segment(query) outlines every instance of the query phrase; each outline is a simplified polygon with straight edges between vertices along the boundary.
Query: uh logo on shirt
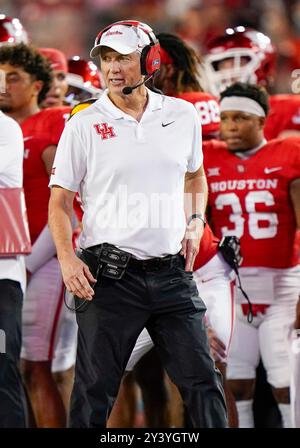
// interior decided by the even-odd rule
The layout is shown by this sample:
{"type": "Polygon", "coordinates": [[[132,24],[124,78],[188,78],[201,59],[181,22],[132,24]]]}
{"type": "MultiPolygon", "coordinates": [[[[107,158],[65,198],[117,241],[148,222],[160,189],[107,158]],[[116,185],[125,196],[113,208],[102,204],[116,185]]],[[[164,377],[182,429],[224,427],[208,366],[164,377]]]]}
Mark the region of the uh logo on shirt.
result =
{"type": "Polygon", "coordinates": [[[113,127],[114,126],[109,126],[108,123],[101,123],[99,124],[94,124],[93,126],[96,131],[98,135],[100,135],[102,140],[106,140],[117,136],[113,127]]]}

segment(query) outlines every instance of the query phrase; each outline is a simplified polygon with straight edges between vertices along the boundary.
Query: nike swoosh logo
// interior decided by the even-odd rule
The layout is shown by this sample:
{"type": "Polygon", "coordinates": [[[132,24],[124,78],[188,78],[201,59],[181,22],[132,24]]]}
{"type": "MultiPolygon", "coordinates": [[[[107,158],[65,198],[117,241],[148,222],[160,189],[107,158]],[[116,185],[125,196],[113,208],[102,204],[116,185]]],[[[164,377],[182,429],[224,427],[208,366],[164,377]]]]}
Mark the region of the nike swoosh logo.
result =
{"type": "Polygon", "coordinates": [[[282,167],[275,167],[273,168],[265,168],[264,171],[265,174],[269,174],[273,172],[278,171],[282,169],[282,167]]]}
{"type": "Polygon", "coordinates": [[[23,140],[24,142],[33,138],[33,136],[27,136],[29,137],[24,137],[23,140]]]}
{"type": "Polygon", "coordinates": [[[175,122],[175,121],[175,120],[168,123],[162,123],[162,127],[165,127],[170,125],[175,122]]]}

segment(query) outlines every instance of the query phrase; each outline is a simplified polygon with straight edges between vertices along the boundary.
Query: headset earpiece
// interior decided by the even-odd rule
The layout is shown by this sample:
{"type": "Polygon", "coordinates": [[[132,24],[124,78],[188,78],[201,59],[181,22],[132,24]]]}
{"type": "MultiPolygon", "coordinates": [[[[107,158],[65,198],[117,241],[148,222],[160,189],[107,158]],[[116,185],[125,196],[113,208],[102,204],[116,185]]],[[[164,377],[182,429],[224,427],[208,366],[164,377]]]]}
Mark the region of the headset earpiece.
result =
{"type": "Polygon", "coordinates": [[[152,43],[143,48],[141,55],[141,71],[142,75],[149,76],[151,76],[160,69],[160,46],[158,42],[156,43],[152,43]]]}

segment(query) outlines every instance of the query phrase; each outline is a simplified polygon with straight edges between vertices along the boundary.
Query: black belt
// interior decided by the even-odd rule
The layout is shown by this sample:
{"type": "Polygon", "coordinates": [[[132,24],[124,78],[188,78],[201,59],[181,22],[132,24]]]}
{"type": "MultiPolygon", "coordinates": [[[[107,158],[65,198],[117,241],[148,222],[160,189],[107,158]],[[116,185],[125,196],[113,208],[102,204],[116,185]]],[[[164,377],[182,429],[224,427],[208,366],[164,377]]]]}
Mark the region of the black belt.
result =
{"type": "Polygon", "coordinates": [[[129,262],[128,266],[133,268],[136,269],[146,271],[156,271],[160,270],[169,269],[176,265],[180,265],[180,257],[177,253],[176,255],[170,255],[165,257],[159,258],[160,257],[153,258],[146,260],[139,260],[135,258],[131,258],[129,262]]]}
{"type": "MultiPolygon", "coordinates": [[[[156,257],[145,260],[140,260],[136,258],[124,251],[120,251],[122,256],[122,252],[124,253],[124,257],[129,254],[130,256],[127,266],[128,268],[132,268],[136,270],[149,271],[156,271],[164,269],[169,269],[176,265],[178,266],[184,263],[182,261],[183,257],[178,254],[174,255],[170,255],[163,257],[156,257]]],[[[106,243],[100,244],[95,246],[89,247],[87,250],[97,256],[101,256],[106,249],[106,243]]]]}

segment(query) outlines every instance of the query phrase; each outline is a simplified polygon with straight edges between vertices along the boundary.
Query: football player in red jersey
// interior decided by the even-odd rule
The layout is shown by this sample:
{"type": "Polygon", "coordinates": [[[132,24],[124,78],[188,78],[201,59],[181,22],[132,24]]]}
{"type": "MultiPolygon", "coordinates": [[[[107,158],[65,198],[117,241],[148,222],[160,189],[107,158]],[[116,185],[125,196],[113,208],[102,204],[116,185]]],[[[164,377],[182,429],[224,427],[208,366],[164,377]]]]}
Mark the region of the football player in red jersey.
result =
{"type": "Polygon", "coordinates": [[[227,376],[237,401],[240,427],[253,427],[253,416],[252,407],[256,369],[261,356],[275,398],[279,406],[284,427],[290,427],[289,385],[290,381],[290,369],[288,357],[288,334],[294,319],[299,287],[298,251],[296,241],[296,231],[300,224],[300,139],[296,137],[266,141],[263,134],[263,129],[268,110],[268,101],[266,91],[254,85],[235,83],[221,94],[221,137],[224,142],[213,140],[204,147],[205,165],[209,187],[209,205],[213,229],[218,237],[230,234],[238,236],[241,242],[241,250],[244,258],[240,273],[243,285],[253,304],[254,318],[250,325],[247,320],[248,305],[244,303],[243,297],[238,296],[236,325],[228,360],[227,376]]]}
{"type": "MultiPolygon", "coordinates": [[[[224,35],[214,38],[208,45],[208,50],[205,60],[205,66],[207,78],[210,84],[210,89],[217,97],[227,87],[234,82],[238,81],[261,85],[270,90],[274,82],[274,78],[276,74],[276,51],[268,36],[254,29],[248,29],[242,26],[234,28],[228,28],[224,35]]],[[[300,95],[296,94],[277,94],[270,96],[269,102],[270,106],[270,111],[265,123],[264,134],[267,140],[281,136],[292,134],[300,133],[300,119],[299,115],[300,107],[300,95]]]]}
{"type": "MultiPolygon", "coordinates": [[[[218,241],[207,224],[201,240],[200,248],[194,266],[194,275],[199,292],[207,307],[208,324],[211,332],[210,337],[211,350],[219,368],[225,378],[226,372],[226,358],[233,331],[234,311],[233,288],[233,272],[218,252],[218,241]]],[[[163,33],[158,35],[161,48],[161,71],[155,79],[155,86],[162,90],[164,94],[177,97],[193,103],[198,111],[201,120],[203,140],[218,136],[220,121],[218,101],[210,94],[203,92],[199,81],[200,77],[200,61],[193,49],[186,45],[183,40],[172,34],[163,33]]],[[[147,404],[148,421],[158,423],[158,406],[161,425],[165,424],[166,415],[162,411],[165,398],[163,387],[159,379],[161,374],[158,368],[155,375],[153,367],[153,357],[148,359],[151,364],[145,367],[145,362],[140,361],[134,371],[142,388],[144,398],[147,404]]],[[[153,345],[147,330],[143,330],[138,340],[127,367],[130,372],[138,361],[153,345]]],[[[169,407],[171,424],[177,426],[182,426],[182,409],[176,398],[169,407]]],[[[226,398],[229,411],[230,426],[236,426],[237,422],[234,402],[225,386],[226,398]]],[[[121,423],[117,416],[114,422],[115,412],[114,408],[109,423],[116,426],[121,423]]],[[[132,387],[130,382],[127,386],[128,390],[132,387]]],[[[171,384],[173,398],[175,393],[171,384]]],[[[129,410],[124,414],[129,416],[129,410]]]]}
{"type": "Polygon", "coordinates": [[[45,57],[50,61],[51,66],[53,74],[51,87],[47,93],[46,97],[40,105],[42,108],[53,107],[61,107],[65,105],[65,97],[68,89],[67,74],[68,68],[67,61],[66,57],[63,52],[54,48],[39,48],[38,51],[45,57]]]}
{"type": "MultiPolygon", "coordinates": [[[[6,92],[0,95],[0,109],[20,123],[23,132],[24,142],[24,187],[33,251],[26,262],[27,269],[32,273],[27,289],[23,312],[23,341],[22,356],[24,360],[24,374],[37,425],[46,427],[65,426],[66,415],[62,400],[51,374],[51,362],[57,341],[56,336],[64,310],[63,303],[63,285],[60,271],[55,254],[43,242],[43,233],[47,226],[49,192],[48,183],[57,144],[65,123],[65,108],[48,109],[40,110],[39,104],[45,97],[51,82],[51,69],[49,63],[40,53],[24,44],[1,46],[0,51],[0,69],[5,73],[6,83],[6,92]],[[47,412],[45,412],[45,403],[47,403],[47,412]]],[[[67,353],[62,353],[61,357],[63,365],[61,370],[66,370],[71,357],[74,341],[70,341],[67,353]]],[[[71,365],[75,362],[73,356],[71,365]]]]}

